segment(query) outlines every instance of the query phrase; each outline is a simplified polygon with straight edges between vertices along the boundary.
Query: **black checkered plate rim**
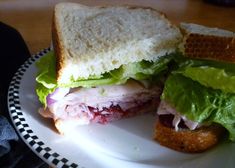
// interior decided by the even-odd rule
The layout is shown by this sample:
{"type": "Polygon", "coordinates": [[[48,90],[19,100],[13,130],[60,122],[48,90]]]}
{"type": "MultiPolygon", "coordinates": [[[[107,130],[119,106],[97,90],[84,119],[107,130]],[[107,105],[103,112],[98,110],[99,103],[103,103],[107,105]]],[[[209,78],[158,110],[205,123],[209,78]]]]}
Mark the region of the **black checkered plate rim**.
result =
{"type": "Polygon", "coordinates": [[[29,67],[41,57],[50,51],[50,48],[47,48],[34,55],[27,60],[18,70],[13,77],[9,87],[8,94],[8,106],[10,115],[13,123],[16,129],[20,135],[21,137],[32,150],[45,161],[51,165],[51,166],[61,168],[74,168],[81,167],[76,164],[69,161],[69,159],[63,158],[59,153],[55,152],[42,141],[41,141],[31,128],[28,125],[20,106],[20,100],[19,96],[20,84],[22,78],[29,67]]]}

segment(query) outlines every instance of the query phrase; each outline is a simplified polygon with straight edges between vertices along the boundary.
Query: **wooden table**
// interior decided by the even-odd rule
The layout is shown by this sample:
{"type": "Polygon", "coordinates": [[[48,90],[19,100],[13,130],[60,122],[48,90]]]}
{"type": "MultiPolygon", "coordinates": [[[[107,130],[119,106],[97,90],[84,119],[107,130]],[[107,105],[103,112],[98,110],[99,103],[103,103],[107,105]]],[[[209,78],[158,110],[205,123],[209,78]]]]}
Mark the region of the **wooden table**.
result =
{"type": "MultiPolygon", "coordinates": [[[[217,6],[205,3],[201,0],[95,0],[78,0],[75,2],[79,2],[88,5],[109,5],[128,4],[144,6],[149,6],[157,9],[163,12],[167,15],[170,20],[176,24],[183,22],[191,22],[199,24],[227,29],[235,32],[235,7],[225,7],[217,6]]],[[[0,21],[1,21],[17,29],[21,34],[25,40],[32,55],[44,48],[46,48],[50,45],[51,39],[51,21],[53,12],[53,8],[55,4],[59,2],[54,0],[49,1],[45,0],[35,1],[37,0],[0,0],[0,21]]]]}

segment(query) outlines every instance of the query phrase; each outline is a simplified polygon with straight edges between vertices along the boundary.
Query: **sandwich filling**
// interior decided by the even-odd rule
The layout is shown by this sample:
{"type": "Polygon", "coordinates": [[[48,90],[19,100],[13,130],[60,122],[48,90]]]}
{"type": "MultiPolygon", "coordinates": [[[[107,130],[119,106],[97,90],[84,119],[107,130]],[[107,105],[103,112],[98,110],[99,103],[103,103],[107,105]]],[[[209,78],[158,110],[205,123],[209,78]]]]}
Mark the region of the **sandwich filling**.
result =
{"type": "Polygon", "coordinates": [[[165,124],[165,125],[173,128],[177,131],[183,128],[194,130],[202,126],[208,126],[214,124],[219,124],[227,130],[230,140],[235,141],[235,115],[234,111],[235,107],[235,87],[234,83],[235,79],[235,69],[233,63],[229,63],[212,61],[181,58],[180,57],[175,59],[177,63],[178,67],[172,71],[165,82],[163,91],[161,97],[161,102],[157,112],[160,122],[165,124]]]}
{"type": "Polygon", "coordinates": [[[61,121],[76,120],[76,124],[88,124],[94,122],[102,123],[104,124],[118,119],[125,118],[152,111],[155,111],[160,101],[160,97],[165,76],[168,71],[168,66],[173,58],[174,54],[163,56],[155,62],[151,62],[143,60],[140,62],[135,62],[125,65],[125,64],[118,68],[104,74],[97,76],[91,76],[87,79],[83,79],[83,78],[76,80],[71,76],[69,83],[58,83],[56,79],[56,60],[53,52],[50,52],[42,57],[37,63],[38,70],[36,91],[40,101],[45,106],[39,109],[40,114],[45,117],[52,118],[57,124],[61,121]]]}
{"type": "Polygon", "coordinates": [[[195,129],[200,127],[200,124],[191,120],[189,120],[186,116],[182,115],[178,112],[166,102],[165,101],[161,101],[159,106],[158,109],[157,114],[159,118],[159,121],[166,126],[174,128],[177,131],[181,129],[186,129],[195,130],[195,129]]]}
{"type": "Polygon", "coordinates": [[[141,83],[133,80],[129,80],[126,84],[105,86],[99,86],[91,88],[84,88],[80,87],[71,89],[67,88],[58,88],[52,93],[47,96],[47,107],[39,110],[40,114],[46,117],[52,118],[56,121],[57,120],[62,120],[77,119],[78,123],[76,124],[88,124],[92,122],[96,122],[104,124],[112,121],[133,116],[139,113],[143,113],[157,108],[161,91],[160,87],[156,86],[148,88],[141,83]],[[140,109],[145,109],[144,111],[140,109]]]}

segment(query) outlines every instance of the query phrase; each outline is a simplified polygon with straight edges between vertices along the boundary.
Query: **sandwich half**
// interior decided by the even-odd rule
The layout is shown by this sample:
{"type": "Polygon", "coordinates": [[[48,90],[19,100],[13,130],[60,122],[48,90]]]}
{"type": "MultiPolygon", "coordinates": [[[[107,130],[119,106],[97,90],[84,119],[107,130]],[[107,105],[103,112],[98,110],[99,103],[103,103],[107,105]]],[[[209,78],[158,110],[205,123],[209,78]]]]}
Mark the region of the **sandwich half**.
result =
{"type": "Polygon", "coordinates": [[[183,42],[180,46],[182,56],[175,59],[177,66],[170,74],[166,81],[161,98],[161,102],[157,111],[158,119],[156,126],[155,138],[160,144],[178,151],[192,153],[206,151],[218,143],[222,138],[227,136],[229,140],[235,141],[235,33],[230,31],[193,24],[182,23],[181,28],[183,35],[183,42]]]}
{"type": "Polygon", "coordinates": [[[42,57],[37,64],[38,70],[36,91],[40,101],[44,106],[38,111],[45,117],[53,118],[56,127],[60,133],[64,132],[71,126],[93,123],[91,122],[106,123],[117,120],[156,110],[159,103],[159,99],[162,89],[162,84],[164,77],[168,70],[168,66],[175,54],[182,37],[180,30],[175,26],[161,13],[151,8],[133,7],[126,6],[90,7],[74,3],[60,3],[55,6],[52,28],[53,51],[42,57]]]}

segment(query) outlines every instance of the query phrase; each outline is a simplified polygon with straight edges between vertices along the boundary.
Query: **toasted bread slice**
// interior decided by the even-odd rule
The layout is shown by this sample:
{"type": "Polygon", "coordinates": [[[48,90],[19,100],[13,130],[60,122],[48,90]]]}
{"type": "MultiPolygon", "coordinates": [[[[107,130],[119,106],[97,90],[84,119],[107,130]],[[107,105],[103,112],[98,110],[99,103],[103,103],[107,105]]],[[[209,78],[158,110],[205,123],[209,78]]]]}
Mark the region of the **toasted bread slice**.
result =
{"type": "Polygon", "coordinates": [[[193,153],[197,153],[205,151],[216,145],[223,136],[222,135],[224,134],[225,130],[224,128],[218,125],[214,124],[210,126],[207,126],[201,127],[195,130],[184,129],[177,131],[173,128],[168,127],[164,125],[159,121],[156,124],[155,135],[154,139],[159,143],[162,145],[175,150],[182,152],[193,153]]]}
{"type": "Polygon", "coordinates": [[[211,60],[227,62],[234,62],[235,64],[235,33],[226,30],[215,28],[211,28],[200,25],[194,24],[181,23],[180,27],[184,37],[183,42],[179,48],[183,52],[185,56],[192,58],[204,59],[211,60]]]}
{"type": "Polygon", "coordinates": [[[97,7],[90,7],[74,3],[58,3],[55,8],[52,27],[54,48],[57,59],[57,83],[66,83],[72,78],[76,80],[79,79],[86,79],[92,76],[97,76],[126,64],[133,62],[137,62],[142,60],[155,61],[166,54],[174,52],[182,39],[182,36],[178,28],[169,22],[165,15],[151,8],[121,6],[97,7]]]}

